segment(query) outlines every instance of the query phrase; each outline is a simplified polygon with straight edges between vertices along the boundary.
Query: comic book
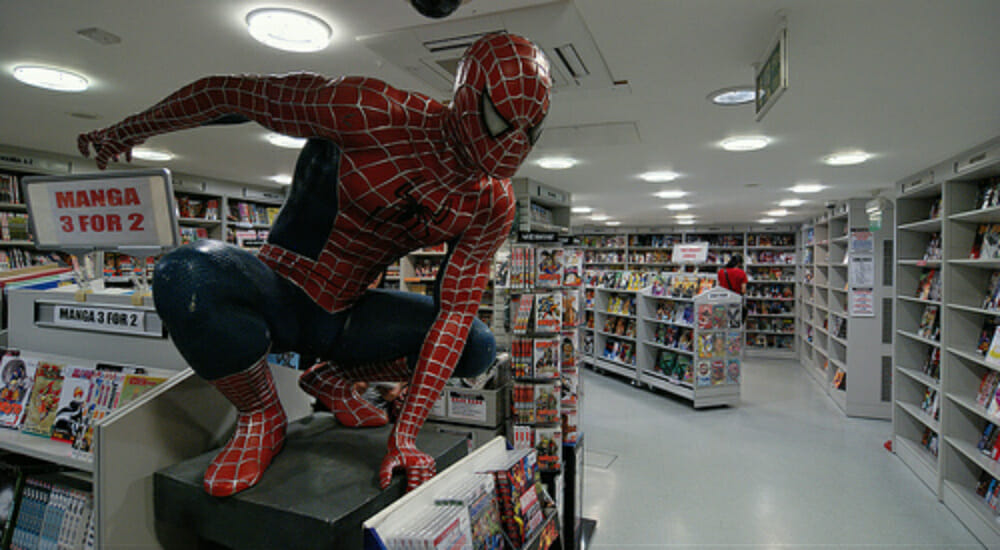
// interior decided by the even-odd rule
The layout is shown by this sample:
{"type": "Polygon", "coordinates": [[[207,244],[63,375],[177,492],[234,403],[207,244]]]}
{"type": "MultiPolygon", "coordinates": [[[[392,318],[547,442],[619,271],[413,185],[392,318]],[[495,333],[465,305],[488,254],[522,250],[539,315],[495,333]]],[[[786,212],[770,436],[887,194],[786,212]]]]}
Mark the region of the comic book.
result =
{"type": "Polygon", "coordinates": [[[563,439],[564,443],[576,443],[578,439],[579,427],[579,410],[575,407],[570,408],[563,408],[561,415],[563,439]]]}
{"type": "Polygon", "coordinates": [[[28,403],[28,407],[21,432],[48,438],[51,434],[57,408],[60,400],[63,377],[63,366],[43,361],[40,361],[36,370],[33,387],[28,403]]]}
{"type": "Polygon", "coordinates": [[[698,328],[704,330],[712,328],[713,318],[712,304],[698,304],[698,328]]]}
{"type": "Polygon", "coordinates": [[[698,360],[696,367],[696,381],[698,387],[706,387],[711,386],[711,368],[710,361],[706,360],[698,360]]]}
{"type": "Polygon", "coordinates": [[[580,322],[580,290],[567,290],[562,292],[562,328],[567,329],[574,328],[578,326],[580,322]]]}
{"type": "Polygon", "coordinates": [[[145,394],[163,382],[167,380],[166,378],[135,374],[125,376],[120,393],[118,406],[123,407],[145,394]]]}
{"type": "Polygon", "coordinates": [[[720,385],[724,384],[726,380],[725,366],[725,360],[721,359],[712,360],[711,367],[711,385],[720,385]]]}
{"type": "Polygon", "coordinates": [[[727,344],[726,349],[726,353],[730,355],[740,355],[742,351],[742,333],[738,331],[729,331],[726,336],[726,340],[727,344]]]}
{"type": "Polygon", "coordinates": [[[563,286],[570,287],[579,287],[583,285],[583,250],[575,248],[569,248],[564,250],[563,255],[563,286]]]}
{"type": "Polygon", "coordinates": [[[742,305],[738,303],[732,303],[727,305],[727,323],[729,328],[739,328],[742,324],[742,305]]]}
{"type": "Polygon", "coordinates": [[[509,460],[505,465],[492,471],[496,485],[501,521],[504,531],[517,549],[523,546],[529,534],[542,523],[544,517],[537,494],[536,481],[538,477],[538,464],[536,450],[529,450],[508,451],[509,460]]]}
{"type": "Polygon", "coordinates": [[[705,358],[712,357],[715,352],[715,334],[710,332],[708,333],[702,333],[698,335],[697,340],[698,340],[697,351],[699,358],[705,358]]]}
{"type": "Polygon", "coordinates": [[[534,385],[534,413],[535,421],[539,423],[551,423],[560,421],[559,415],[560,393],[558,386],[558,381],[554,383],[543,383],[534,385]]]}
{"type": "Polygon", "coordinates": [[[561,407],[575,407],[579,399],[579,371],[574,367],[569,369],[563,369],[560,374],[561,407]]]}
{"type": "Polygon", "coordinates": [[[559,353],[560,361],[560,365],[562,369],[573,368],[577,366],[578,331],[569,331],[562,333],[559,353]]]}
{"type": "Polygon", "coordinates": [[[36,358],[23,355],[19,356],[14,352],[8,352],[0,362],[0,376],[3,382],[3,387],[0,391],[0,426],[17,429],[23,420],[33,385],[35,373],[38,362],[36,358]]]}
{"type": "Polygon", "coordinates": [[[70,444],[74,439],[84,428],[84,421],[85,405],[91,389],[91,378],[97,373],[92,369],[66,366],[63,370],[63,381],[59,400],[52,426],[51,439],[70,444]]]}
{"type": "Polygon", "coordinates": [[[740,360],[731,358],[727,360],[726,371],[726,384],[740,384],[741,364],[740,360]]]}
{"type": "Polygon", "coordinates": [[[537,378],[555,379],[559,377],[560,353],[559,354],[560,338],[536,338],[533,342],[533,354],[532,377],[537,378]]]}
{"type": "Polygon", "coordinates": [[[535,330],[539,332],[559,332],[562,324],[562,297],[561,293],[552,293],[550,294],[539,294],[535,296],[535,330]]]}
{"type": "Polygon", "coordinates": [[[537,266],[535,287],[544,288],[553,288],[562,286],[563,268],[563,249],[560,248],[536,249],[537,266]]]}
{"type": "Polygon", "coordinates": [[[531,294],[523,294],[520,298],[512,329],[515,334],[523,334],[527,332],[529,325],[531,316],[534,306],[535,295],[531,294]]]}
{"type": "Polygon", "coordinates": [[[712,321],[712,328],[721,329],[729,327],[727,307],[725,304],[715,304],[712,309],[713,314],[712,321]]]}
{"type": "Polygon", "coordinates": [[[693,361],[691,357],[683,354],[679,354],[676,362],[675,370],[678,374],[678,378],[683,382],[687,384],[693,384],[693,361]]]}
{"type": "Polygon", "coordinates": [[[534,446],[537,452],[539,468],[544,471],[557,471],[561,469],[561,451],[563,438],[561,425],[556,427],[535,427],[534,446]]]}
{"type": "Polygon", "coordinates": [[[84,455],[91,452],[94,441],[94,425],[102,419],[116,407],[125,374],[117,370],[103,370],[99,368],[97,372],[91,379],[91,389],[85,407],[83,418],[83,429],[77,434],[72,443],[74,451],[84,455]]]}

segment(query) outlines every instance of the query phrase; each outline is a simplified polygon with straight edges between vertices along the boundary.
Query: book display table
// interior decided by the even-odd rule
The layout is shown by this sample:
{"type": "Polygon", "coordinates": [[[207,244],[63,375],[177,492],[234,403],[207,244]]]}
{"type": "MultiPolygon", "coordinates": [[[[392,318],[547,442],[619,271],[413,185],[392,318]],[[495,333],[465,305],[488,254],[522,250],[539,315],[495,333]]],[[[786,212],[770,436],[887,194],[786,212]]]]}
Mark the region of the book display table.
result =
{"type": "MultiPolygon", "coordinates": [[[[202,490],[203,473],[215,454],[215,450],[157,472],[154,477],[155,518],[159,521],[194,532],[202,539],[230,548],[249,549],[321,549],[362,547],[362,522],[405,494],[405,478],[399,473],[386,491],[378,489],[377,470],[385,451],[391,425],[374,429],[346,429],[336,424],[331,414],[318,413],[290,424],[284,448],[255,487],[224,499],[212,497],[202,490]]],[[[418,438],[418,447],[436,459],[438,471],[443,471],[467,454],[467,442],[460,437],[423,430],[418,438]]]]}

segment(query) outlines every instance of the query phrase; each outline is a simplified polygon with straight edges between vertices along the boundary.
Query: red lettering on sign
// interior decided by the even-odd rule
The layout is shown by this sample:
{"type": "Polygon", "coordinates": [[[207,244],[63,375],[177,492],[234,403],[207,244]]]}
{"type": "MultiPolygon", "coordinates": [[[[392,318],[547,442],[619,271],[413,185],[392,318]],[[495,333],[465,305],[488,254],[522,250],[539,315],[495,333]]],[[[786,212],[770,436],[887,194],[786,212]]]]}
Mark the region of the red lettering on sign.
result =
{"type": "Polygon", "coordinates": [[[74,230],[72,218],[69,216],[60,216],[61,230],[64,232],[73,232],[74,230]]]}
{"type": "Polygon", "coordinates": [[[124,190],[124,205],[137,205],[141,204],[138,194],[135,188],[129,187],[124,190]]]}
{"type": "Polygon", "coordinates": [[[63,192],[55,192],[57,208],[71,208],[75,207],[72,192],[65,191],[63,192]]]}
{"type": "Polygon", "coordinates": [[[118,232],[122,231],[121,217],[116,214],[109,214],[107,217],[107,231],[113,231],[118,232]]]}
{"type": "Polygon", "coordinates": [[[144,218],[142,214],[137,213],[133,213],[128,216],[129,221],[132,222],[129,231],[142,231],[143,229],[142,225],[144,218]]]}

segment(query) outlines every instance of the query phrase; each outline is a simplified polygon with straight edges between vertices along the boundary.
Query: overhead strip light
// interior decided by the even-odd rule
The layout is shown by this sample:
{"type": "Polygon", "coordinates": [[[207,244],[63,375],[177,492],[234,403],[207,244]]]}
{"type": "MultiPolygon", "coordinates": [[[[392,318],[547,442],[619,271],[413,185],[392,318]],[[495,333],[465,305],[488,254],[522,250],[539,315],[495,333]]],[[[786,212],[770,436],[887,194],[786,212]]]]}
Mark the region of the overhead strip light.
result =
{"type": "Polygon", "coordinates": [[[38,65],[18,65],[13,68],[13,76],[19,81],[25,84],[45,89],[66,92],[81,92],[87,90],[89,86],[89,80],[83,76],[73,72],[58,68],[38,65]]]}

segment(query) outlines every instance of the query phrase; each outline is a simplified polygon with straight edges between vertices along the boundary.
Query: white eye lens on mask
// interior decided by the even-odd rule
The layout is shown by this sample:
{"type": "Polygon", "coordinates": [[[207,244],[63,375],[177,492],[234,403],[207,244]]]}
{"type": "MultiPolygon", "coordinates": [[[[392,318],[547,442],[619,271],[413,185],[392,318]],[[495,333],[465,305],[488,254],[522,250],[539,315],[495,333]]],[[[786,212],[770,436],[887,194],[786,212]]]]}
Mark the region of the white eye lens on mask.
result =
{"type": "Polygon", "coordinates": [[[481,95],[481,103],[480,110],[484,127],[491,137],[496,138],[511,128],[510,124],[497,110],[489,96],[488,92],[484,90],[481,95]]]}

